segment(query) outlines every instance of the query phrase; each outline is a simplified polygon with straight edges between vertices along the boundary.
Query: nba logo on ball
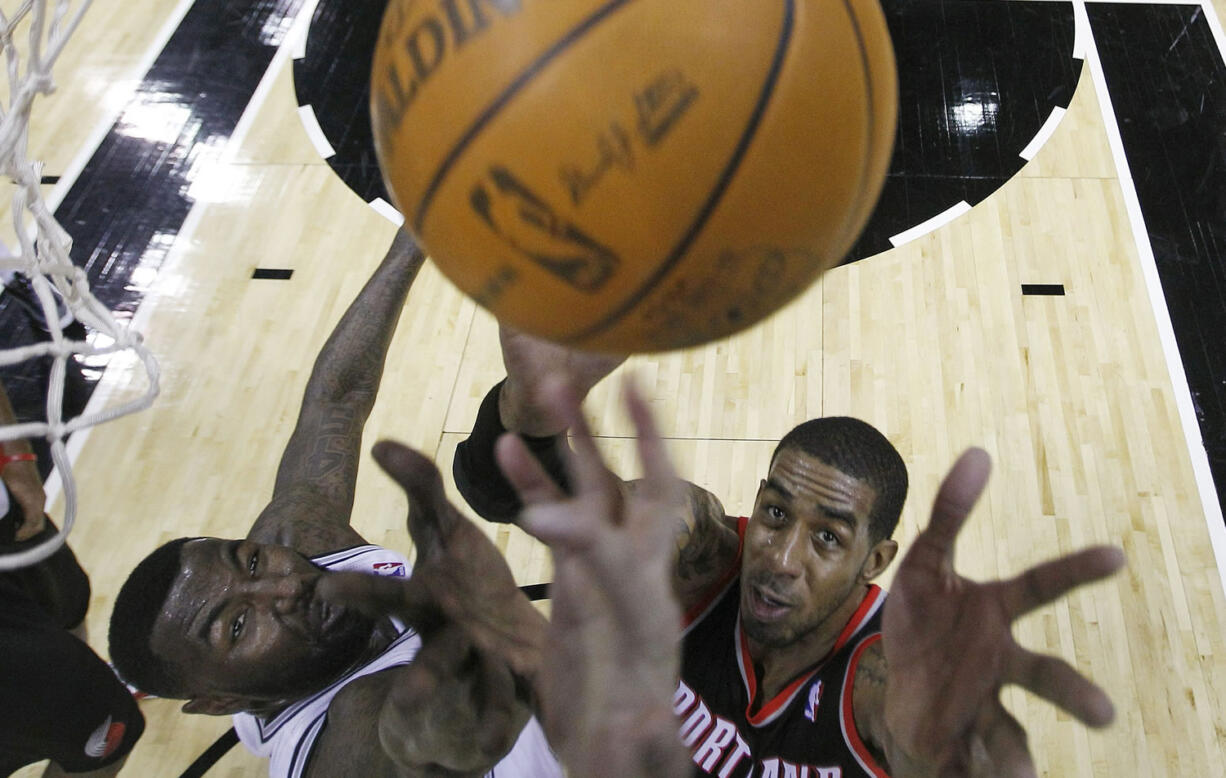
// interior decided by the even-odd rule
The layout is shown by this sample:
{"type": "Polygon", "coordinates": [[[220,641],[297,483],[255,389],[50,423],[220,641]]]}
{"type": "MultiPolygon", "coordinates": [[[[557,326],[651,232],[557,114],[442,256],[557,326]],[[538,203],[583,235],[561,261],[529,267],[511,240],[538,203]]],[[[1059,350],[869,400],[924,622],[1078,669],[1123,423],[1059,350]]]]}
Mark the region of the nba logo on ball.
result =
{"type": "Polygon", "coordinates": [[[709,342],[756,323],[799,294],[848,252],[874,208],[889,162],[898,107],[894,59],[883,15],[875,0],[390,0],[373,57],[371,107],[375,144],[385,181],[408,226],[447,277],[506,324],[573,347],[620,353],[667,350],[709,342]]]}

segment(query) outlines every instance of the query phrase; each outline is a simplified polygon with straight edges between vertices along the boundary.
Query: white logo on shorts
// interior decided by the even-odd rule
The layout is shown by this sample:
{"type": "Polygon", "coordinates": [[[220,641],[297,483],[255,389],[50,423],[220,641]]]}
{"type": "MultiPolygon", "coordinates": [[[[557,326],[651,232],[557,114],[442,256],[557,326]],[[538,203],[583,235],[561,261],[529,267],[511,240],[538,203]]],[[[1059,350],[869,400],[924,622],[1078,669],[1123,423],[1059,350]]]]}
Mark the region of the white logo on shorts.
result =
{"type": "Polygon", "coordinates": [[[91,734],[86,743],[84,748],[85,752],[89,757],[97,759],[105,756],[108,751],[108,737],[111,726],[111,718],[109,715],[102,724],[91,734]]]}

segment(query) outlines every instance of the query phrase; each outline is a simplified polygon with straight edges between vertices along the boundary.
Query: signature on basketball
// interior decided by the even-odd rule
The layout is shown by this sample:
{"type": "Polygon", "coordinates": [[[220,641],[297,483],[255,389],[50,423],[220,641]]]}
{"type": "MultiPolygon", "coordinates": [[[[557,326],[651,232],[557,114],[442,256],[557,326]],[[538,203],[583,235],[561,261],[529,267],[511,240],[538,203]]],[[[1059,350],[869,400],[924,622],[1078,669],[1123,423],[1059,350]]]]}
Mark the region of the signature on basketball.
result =
{"type": "MultiPolygon", "coordinates": [[[[680,70],[670,70],[656,76],[633,96],[633,102],[637,135],[643,146],[649,149],[659,145],[700,94],[698,88],[690,82],[680,70]]],[[[625,127],[624,122],[614,119],[596,135],[595,144],[597,157],[595,162],[587,165],[565,163],[559,167],[559,178],[574,205],[580,205],[591,191],[614,169],[633,172],[636,164],[634,137],[625,127]]]]}
{"type": "Polygon", "coordinates": [[[795,276],[788,269],[815,264],[817,259],[808,249],[771,246],[753,246],[741,249],[723,251],[708,265],[709,271],[705,275],[680,277],[662,286],[642,312],[643,331],[660,333],[662,347],[667,341],[674,348],[681,339],[696,344],[708,340],[712,332],[730,332],[740,328],[744,322],[761,318],[762,311],[775,308],[780,298],[795,276]]]}

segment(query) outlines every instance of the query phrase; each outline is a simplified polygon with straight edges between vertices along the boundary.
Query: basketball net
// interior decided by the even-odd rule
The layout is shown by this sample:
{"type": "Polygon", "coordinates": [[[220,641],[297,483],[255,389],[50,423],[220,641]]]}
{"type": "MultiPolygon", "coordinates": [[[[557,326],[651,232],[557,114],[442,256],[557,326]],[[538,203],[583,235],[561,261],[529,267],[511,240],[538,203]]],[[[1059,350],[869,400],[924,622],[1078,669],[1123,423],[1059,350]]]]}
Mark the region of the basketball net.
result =
{"type": "Polygon", "coordinates": [[[148,407],[158,392],[159,373],[156,361],[137,334],[121,323],[91,294],[85,273],[68,258],[72,240],[51,214],[40,192],[42,163],[27,159],[30,109],[36,95],[52,92],[51,68],[92,0],[63,0],[24,0],[12,15],[0,7],[0,44],[3,48],[8,86],[7,103],[0,103],[0,171],[15,183],[12,204],[13,224],[17,238],[16,255],[0,255],[0,271],[16,271],[28,276],[50,332],[50,340],[22,347],[0,349],[0,366],[51,356],[52,364],[46,402],[46,423],[13,424],[0,427],[0,441],[37,437],[46,438],[63,486],[65,513],[59,533],[34,547],[18,553],[0,555],[0,571],[22,567],[44,559],[62,546],[75,523],[78,496],[64,439],[71,433],[148,407]],[[63,419],[63,398],[67,360],[75,356],[94,357],[127,353],[142,362],[149,386],[140,398],[99,410],[88,409],[79,416],[63,419]],[[68,340],[56,301],[58,294],[73,317],[92,331],[88,341],[68,340]],[[25,63],[16,44],[18,26],[29,24],[25,63]]]}

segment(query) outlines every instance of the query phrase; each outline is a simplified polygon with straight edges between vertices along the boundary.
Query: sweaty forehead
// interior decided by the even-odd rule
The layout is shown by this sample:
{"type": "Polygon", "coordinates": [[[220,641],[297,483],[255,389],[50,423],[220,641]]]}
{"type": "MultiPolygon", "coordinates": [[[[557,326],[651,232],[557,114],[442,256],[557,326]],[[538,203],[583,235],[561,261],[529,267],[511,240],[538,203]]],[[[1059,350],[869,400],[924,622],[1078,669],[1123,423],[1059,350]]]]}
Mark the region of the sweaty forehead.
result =
{"type": "Polygon", "coordinates": [[[854,477],[799,449],[790,447],[779,451],[772,464],[768,476],[768,485],[783,491],[794,501],[816,504],[824,509],[853,514],[859,519],[867,519],[872,509],[876,496],[876,490],[864,480],[854,477]]]}
{"type": "Polygon", "coordinates": [[[187,634],[196,615],[213,599],[224,594],[226,586],[224,556],[230,542],[212,538],[202,538],[186,542],[181,551],[179,572],[172,584],[155,625],[153,639],[157,642],[179,642],[178,638],[187,634]]]}

